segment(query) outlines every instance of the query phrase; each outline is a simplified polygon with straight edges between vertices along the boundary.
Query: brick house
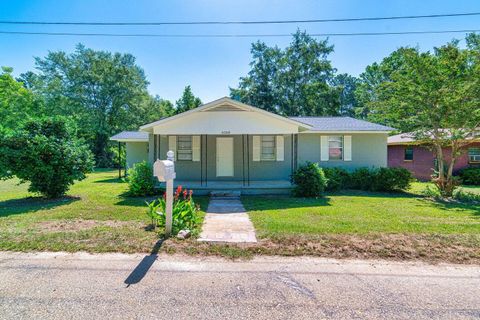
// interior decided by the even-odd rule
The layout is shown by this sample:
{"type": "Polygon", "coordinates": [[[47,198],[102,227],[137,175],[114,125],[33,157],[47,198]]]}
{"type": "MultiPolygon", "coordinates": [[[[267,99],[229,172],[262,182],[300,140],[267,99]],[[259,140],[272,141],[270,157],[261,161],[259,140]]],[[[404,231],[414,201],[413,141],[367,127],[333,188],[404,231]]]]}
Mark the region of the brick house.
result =
{"type": "MultiPolygon", "coordinates": [[[[429,180],[434,171],[436,164],[435,152],[426,146],[418,143],[408,134],[400,134],[388,137],[388,167],[402,167],[408,169],[418,180],[429,180]]],[[[480,167],[480,141],[476,140],[466,146],[463,154],[457,160],[454,167],[454,172],[457,172],[461,169],[468,167],[480,167]]],[[[451,152],[450,148],[445,148],[444,151],[448,162],[450,159],[451,152]]]]}

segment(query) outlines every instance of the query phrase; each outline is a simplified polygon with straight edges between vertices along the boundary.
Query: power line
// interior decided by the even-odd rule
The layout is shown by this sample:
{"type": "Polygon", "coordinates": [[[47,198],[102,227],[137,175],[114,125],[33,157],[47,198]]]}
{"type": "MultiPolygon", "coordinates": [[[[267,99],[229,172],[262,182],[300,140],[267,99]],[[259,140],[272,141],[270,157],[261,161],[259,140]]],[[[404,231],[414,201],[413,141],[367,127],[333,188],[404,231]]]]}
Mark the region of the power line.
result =
{"type": "Polygon", "coordinates": [[[107,26],[147,26],[170,25],[234,25],[265,24],[287,24],[310,23],[343,22],[372,21],[391,20],[414,19],[434,18],[455,17],[478,16],[480,12],[468,12],[466,13],[455,13],[441,14],[419,15],[394,16],[376,17],[341,18],[317,19],[295,20],[269,20],[247,21],[169,21],[151,22],[88,22],[44,21],[22,21],[0,20],[0,24],[27,25],[84,25],[107,26]]]}
{"type": "MultiPolygon", "coordinates": [[[[107,37],[148,37],[171,38],[252,38],[275,37],[291,37],[293,34],[160,34],[138,33],[123,34],[115,33],[82,33],[60,32],[39,32],[17,31],[0,31],[0,34],[31,35],[60,36],[84,36],[107,37]]],[[[415,31],[383,32],[369,32],[347,33],[314,33],[308,35],[318,37],[356,36],[373,36],[396,35],[434,34],[463,33],[480,32],[480,29],[464,29],[462,30],[449,30],[415,31]]]]}

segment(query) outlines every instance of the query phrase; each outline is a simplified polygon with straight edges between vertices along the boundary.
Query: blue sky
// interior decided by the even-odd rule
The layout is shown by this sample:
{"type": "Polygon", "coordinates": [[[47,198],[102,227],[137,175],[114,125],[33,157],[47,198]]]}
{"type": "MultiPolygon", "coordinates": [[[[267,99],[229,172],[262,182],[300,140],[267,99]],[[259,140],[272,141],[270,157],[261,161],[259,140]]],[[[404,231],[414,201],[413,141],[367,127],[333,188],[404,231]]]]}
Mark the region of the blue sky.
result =
{"type": "MultiPolygon", "coordinates": [[[[93,0],[61,1],[57,0],[17,1],[0,0],[0,20],[73,21],[184,21],[217,20],[272,20],[309,19],[401,15],[435,14],[480,11],[480,2],[476,0],[452,1],[441,0],[431,1],[352,1],[341,0],[305,1],[229,1],[223,0],[201,1],[93,0]]],[[[189,38],[109,38],[70,36],[61,37],[25,35],[0,35],[0,65],[13,67],[15,75],[34,69],[34,56],[44,56],[50,51],[60,50],[71,52],[78,42],[95,49],[130,53],[136,56],[138,64],[144,69],[150,83],[149,89],[151,93],[174,101],[179,97],[185,85],[190,84],[194,92],[205,102],[227,95],[229,86],[237,86],[239,78],[248,72],[250,59],[250,44],[257,39],[247,38],[219,39],[189,38]]],[[[103,32],[117,33],[183,33],[187,34],[230,33],[258,34],[265,33],[292,33],[298,28],[311,33],[348,32],[368,32],[453,29],[480,29],[480,16],[465,17],[372,22],[305,24],[301,25],[205,26],[106,27],[44,26],[24,26],[0,25],[0,31],[103,32]]],[[[463,34],[442,34],[438,35],[408,35],[365,37],[331,37],[329,42],[335,46],[335,51],[330,57],[338,71],[358,75],[368,65],[381,59],[400,46],[418,46],[423,50],[429,50],[454,38],[463,38],[463,34]]],[[[267,44],[284,47],[289,44],[290,38],[263,38],[267,44]]]]}

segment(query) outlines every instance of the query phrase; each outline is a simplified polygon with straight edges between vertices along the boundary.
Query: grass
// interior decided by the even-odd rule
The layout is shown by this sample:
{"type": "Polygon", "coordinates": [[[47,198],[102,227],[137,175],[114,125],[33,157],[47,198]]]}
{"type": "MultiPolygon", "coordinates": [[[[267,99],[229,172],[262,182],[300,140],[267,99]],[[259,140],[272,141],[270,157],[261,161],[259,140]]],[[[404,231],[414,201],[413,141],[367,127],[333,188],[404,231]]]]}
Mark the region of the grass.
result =
{"type": "MultiPolygon", "coordinates": [[[[146,208],[145,201],[152,201],[155,197],[141,198],[132,198],[124,196],[129,186],[117,178],[117,172],[113,170],[99,170],[89,175],[85,180],[76,183],[64,198],[56,200],[46,200],[29,193],[27,184],[18,184],[18,180],[14,179],[0,182],[0,250],[19,250],[23,251],[34,250],[108,252],[149,252],[159,239],[158,233],[146,230],[150,221],[145,213],[146,208]]],[[[207,202],[206,197],[196,197],[195,200],[204,208],[207,202]]],[[[205,212],[201,212],[202,218],[205,212]]]]}
{"type": "MultiPolygon", "coordinates": [[[[409,192],[396,194],[353,191],[330,193],[319,199],[307,199],[267,196],[251,196],[241,198],[256,228],[259,243],[250,245],[214,245],[198,242],[193,239],[182,241],[172,238],[162,242],[159,250],[170,253],[184,253],[192,255],[216,255],[234,258],[248,258],[256,254],[299,255],[310,255],[343,258],[365,258],[414,259],[471,263],[480,263],[480,205],[454,202],[434,202],[421,196],[426,183],[414,183],[409,192]]],[[[125,196],[128,185],[117,178],[117,172],[113,170],[98,170],[83,181],[76,183],[64,198],[57,200],[45,200],[29,193],[25,184],[18,185],[18,180],[0,181],[0,250],[32,251],[36,250],[106,252],[149,252],[158,249],[160,236],[146,228],[150,222],[145,212],[145,202],[154,198],[130,198],[125,196]]],[[[208,201],[207,197],[194,197],[204,210],[208,201]]],[[[480,192],[480,187],[465,187],[471,192],[480,192]]]]}
{"type": "MultiPolygon", "coordinates": [[[[354,191],[353,190],[328,194],[324,197],[316,199],[308,199],[285,197],[247,197],[242,200],[257,230],[257,235],[264,243],[260,251],[267,253],[271,252],[289,255],[307,254],[340,257],[419,259],[434,261],[469,262],[480,262],[480,205],[454,202],[435,202],[422,197],[422,190],[428,185],[425,183],[414,183],[408,193],[381,193],[354,191]]],[[[469,188],[476,191],[480,188],[469,188]]]]}
{"type": "Polygon", "coordinates": [[[402,233],[480,234],[480,205],[453,203],[437,203],[421,198],[414,194],[407,193],[403,194],[376,193],[357,191],[347,191],[329,194],[325,197],[317,199],[307,199],[283,197],[273,199],[266,197],[247,197],[243,201],[258,232],[261,237],[298,234],[345,234],[402,233]]]}

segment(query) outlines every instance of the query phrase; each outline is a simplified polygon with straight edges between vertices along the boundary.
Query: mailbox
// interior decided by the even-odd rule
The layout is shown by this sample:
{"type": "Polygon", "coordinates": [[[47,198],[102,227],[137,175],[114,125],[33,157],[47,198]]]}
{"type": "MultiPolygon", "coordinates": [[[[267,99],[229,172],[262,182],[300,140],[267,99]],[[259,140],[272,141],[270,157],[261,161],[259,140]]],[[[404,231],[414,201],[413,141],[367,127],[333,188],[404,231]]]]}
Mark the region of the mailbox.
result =
{"type": "Polygon", "coordinates": [[[160,180],[158,181],[164,182],[168,180],[171,180],[176,178],[176,174],[174,168],[174,162],[170,160],[156,160],[154,164],[154,176],[155,176],[160,180]]]}

